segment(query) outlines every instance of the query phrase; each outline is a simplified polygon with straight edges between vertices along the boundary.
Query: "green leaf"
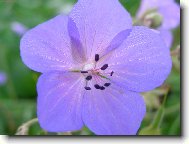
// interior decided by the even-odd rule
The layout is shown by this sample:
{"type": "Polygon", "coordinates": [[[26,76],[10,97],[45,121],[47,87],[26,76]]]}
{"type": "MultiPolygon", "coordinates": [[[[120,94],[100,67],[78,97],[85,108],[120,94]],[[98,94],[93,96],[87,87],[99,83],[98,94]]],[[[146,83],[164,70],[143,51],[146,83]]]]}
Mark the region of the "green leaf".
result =
{"type": "Polygon", "coordinates": [[[135,16],[140,4],[140,0],[120,0],[121,3],[127,10],[131,15],[131,16],[135,17],[135,16]]]}

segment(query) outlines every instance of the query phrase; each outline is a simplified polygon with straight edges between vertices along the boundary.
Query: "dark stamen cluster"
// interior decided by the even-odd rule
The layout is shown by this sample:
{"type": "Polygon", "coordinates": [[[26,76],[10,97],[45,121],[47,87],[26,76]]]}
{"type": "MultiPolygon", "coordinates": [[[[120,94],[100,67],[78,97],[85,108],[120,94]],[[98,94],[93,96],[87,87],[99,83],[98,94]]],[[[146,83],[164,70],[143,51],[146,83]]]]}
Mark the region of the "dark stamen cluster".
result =
{"type": "MultiPolygon", "coordinates": [[[[104,89],[108,87],[112,84],[110,83],[104,83],[104,85],[95,84],[94,87],[97,89],[102,90],[106,90],[104,89]]],[[[88,80],[89,82],[92,78],[92,75],[87,75],[89,76],[86,76],[85,80],[86,78],[86,86],[84,88],[87,90],[91,90],[91,87],[88,86],[88,80]]],[[[105,70],[108,68],[108,64],[104,64],[100,69],[104,71],[105,70]]],[[[99,60],[99,54],[95,54],[95,61],[98,62],[99,60]]],[[[84,74],[88,73],[88,71],[79,71],[84,74]]],[[[113,70],[110,74],[110,76],[113,76],[113,72],[114,74],[113,70]]],[[[97,74],[99,74],[101,73],[97,71],[97,74]]]]}
{"type": "Polygon", "coordinates": [[[96,89],[105,90],[105,87],[103,86],[101,86],[97,84],[94,85],[94,86],[96,89]]]}

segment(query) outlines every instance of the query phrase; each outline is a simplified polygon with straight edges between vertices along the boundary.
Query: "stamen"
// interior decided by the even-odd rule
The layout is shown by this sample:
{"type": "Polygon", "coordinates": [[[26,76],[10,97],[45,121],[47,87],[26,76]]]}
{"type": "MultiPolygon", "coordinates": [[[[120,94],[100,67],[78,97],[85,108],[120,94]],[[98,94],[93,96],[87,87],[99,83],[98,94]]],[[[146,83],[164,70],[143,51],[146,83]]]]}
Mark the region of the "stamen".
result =
{"type": "Polygon", "coordinates": [[[112,76],[114,72],[112,71],[110,75],[111,76],[112,76]]]}
{"type": "Polygon", "coordinates": [[[100,87],[101,90],[105,90],[105,87],[103,86],[100,87]]]}
{"type": "Polygon", "coordinates": [[[107,87],[111,85],[111,83],[105,83],[104,86],[107,87]]]}
{"type": "Polygon", "coordinates": [[[93,86],[97,89],[98,89],[102,88],[97,84],[96,84],[93,86]]]}
{"type": "Polygon", "coordinates": [[[104,70],[108,68],[108,64],[106,64],[102,66],[101,69],[102,70],[104,70]]]}
{"type": "Polygon", "coordinates": [[[96,62],[99,61],[99,54],[95,54],[95,60],[96,62]]]}
{"type": "Polygon", "coordinates": [[[81,73],[88,73],[88,71],[81,71],[81,73]]]}
{"type": "Polygon", "coordinates": [[[92,76],[90,75],[86,77],[86,80],[91,80],[92,78],[92,76]]]}
{"type": "Polygon", "coordinates": [[[86,86],[85,89],[87,90],[91,90],[91,88],[86,86]]]}

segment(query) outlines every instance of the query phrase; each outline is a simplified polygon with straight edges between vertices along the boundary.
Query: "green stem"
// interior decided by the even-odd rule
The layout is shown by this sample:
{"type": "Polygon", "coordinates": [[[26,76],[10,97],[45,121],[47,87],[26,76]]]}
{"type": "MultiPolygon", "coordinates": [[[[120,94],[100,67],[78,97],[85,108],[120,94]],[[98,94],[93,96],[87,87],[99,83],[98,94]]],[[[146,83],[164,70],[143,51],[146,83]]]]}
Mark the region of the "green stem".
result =
{"type": "Polygon", "coordinates": [[[180,115],[177,115],[177,117],[172,124],[171,128],[169,130],[169,134],[174,135],[179,127],[180,125],[180,115]]]}
{"type": "Polygon", "coordinates": [[[154,129],[159,128],[160,125],[163,118],[164,112],[164,108],[162,107],[160,107],[152,123],[151,127],[154,129]]]}
{"type": "Polygon", "coordinates": [[[176,104],[170,107],[165,109],[165,115],[170,115],[170,114],[178,112],[180,109],[180,103],[176,104]]]}
{"type": "Polygon", "coordinates": [[[6,72],[7,78],[8,79],[7,82],[7,92],[10,97],[10,98],[17,99],[17,96],[14,86],[11,76],[11,72],[7,61],[6,55],[6,51],[5,47],[1,46],[0,53],[0,58],[1,64],[4,68],[6,72]]]}
{"type": "Polygon", "coordinates": [[[168,89],[164,96],[163,102],[159,109],[158,110],[154,119],[151,125],[151,127],[155,129],[155,128],[159,128],[163,118],[164,114],[165,105],[167,98],[167,94],[168,96],[169,89],[168,89]]]}
{"type": "Polygon", "coordinates": [[[38,118],[35,118],[23,124],[26,126],[30,126],[35,123],[38,122],[38,118]]]}
{"type": "Polygon", "coordinates": [[[39,119],[35,118],[21,125],[17,130],[16,135],[27,135],[29,130],[30,126],[39,121],[37,120],[39,119]]]}
{"type": "MultiPolygon", "coordinates": [[[[1,110],[3,115],[4,114],[8,124],[8,127],[11,133],[15,128],[16,127],[15,122],[13,118],[12,112],[10,111],[8,111],[10,110],[6,108],[4,104],[5,103],[1,103],[0,101],[0,112],[1,110]]],[[[1,117],[3,117],[2,114],[1,117]]]]}
{"type": "Polygon", "coordinates": [[[165,108],[163,107],[165,107],[165,102],[166,104],[167,97],[169,90],[170,89],[168,89],[164,96],[164,97],[161,107],[165,108]]]}

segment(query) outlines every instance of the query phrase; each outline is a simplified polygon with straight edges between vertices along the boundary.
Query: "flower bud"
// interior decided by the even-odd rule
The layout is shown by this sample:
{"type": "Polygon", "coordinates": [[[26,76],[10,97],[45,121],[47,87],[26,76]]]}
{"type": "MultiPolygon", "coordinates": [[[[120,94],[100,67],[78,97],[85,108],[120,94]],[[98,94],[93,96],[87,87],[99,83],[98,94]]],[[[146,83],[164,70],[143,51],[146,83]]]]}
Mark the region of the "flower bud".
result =
{"type": "Polygon", "coordinates": [[[164,17],[160,16],[162,15],[157,12],[150,12],[152,13],[147,13],[143,18],[143,25],[148,26],[146,27],[157,28],[162,24],[163,18],[164,17]]]}

